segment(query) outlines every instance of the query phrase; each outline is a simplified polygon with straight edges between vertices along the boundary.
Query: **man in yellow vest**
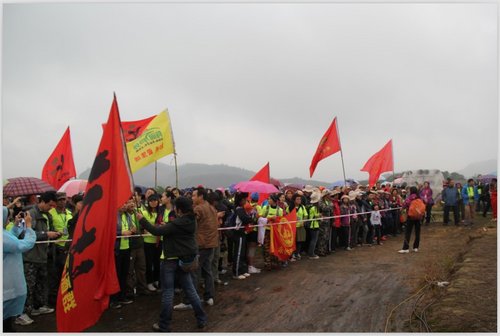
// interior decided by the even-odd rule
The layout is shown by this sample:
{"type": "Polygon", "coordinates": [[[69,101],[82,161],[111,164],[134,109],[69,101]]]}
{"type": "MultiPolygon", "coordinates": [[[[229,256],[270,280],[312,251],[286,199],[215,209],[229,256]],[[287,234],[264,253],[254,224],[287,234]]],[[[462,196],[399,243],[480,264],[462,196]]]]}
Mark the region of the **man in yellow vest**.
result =
{"type": "Polygon", "coordinates": [[[57,294],[66,258],[65,240],[69,239],[68,232],[68,223],[71,218],[72,220],[72,213],[66,208],[67,202],[67,195],[63,192],[59,192],[55,195],[57,199],[55,207],[49,210],[49,212],[52,217],[53,229],[57,232],[61,233],[61,237],[57,240],[63,240],[59,242],[56,241],[52,249],[49,245],[49,253],[52,257],[48,264],[49,274],[49,293],[48,300],[49,306],[55,307],[57,298],[57,294]]]}
{"type": "Polygon", "coordinates": [[[130,263],[130,245],[128,236],[135,234],[136,230],[131,219],[130,215],[127,211],[129,206],[127,201],[119,210],[117,218],[116,234],[117,238],[115,244],[115,262],[116,272],[120,286],[120,291],[117,293],[112,295],[110,299],[110,307],[118,309],[124,305],[132,303],[133,301],[125,296],[126,284],[130,263]]]}

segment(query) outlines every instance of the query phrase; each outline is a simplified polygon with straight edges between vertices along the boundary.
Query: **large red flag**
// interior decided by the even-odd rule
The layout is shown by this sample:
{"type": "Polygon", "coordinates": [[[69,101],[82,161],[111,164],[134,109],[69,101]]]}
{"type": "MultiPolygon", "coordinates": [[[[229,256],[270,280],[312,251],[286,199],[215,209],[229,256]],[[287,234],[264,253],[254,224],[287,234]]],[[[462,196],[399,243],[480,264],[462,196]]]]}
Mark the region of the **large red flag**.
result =
{"type": "Polygon", "coordinates": [[[59,332],[79,332],[95,324],[109,304],[109,296],[119,291],[119,284],[115,270],[114,253],[118,209],[132,196],[133,186],[124,138],[120,124],[120,118],[115,96],[107,123],[90,173],[81,211],[74,232],[73,240],[69,250],[62,276],[57,301],[57,328],[59,332]]]}
{"type": "Polygon", "coordinates": [[[315,154],[314,155],[310,167],[310,177],[312,177],[317,165],[319,161],[341,150],[340,142],[337,131],[337,123],[336,116],[330,126],[321,139],[315,154]]]}
{"type": "Polygon", "coordinates": [[[393,159],[392,142],[392,138],[381,150],[376,153],[366,162],[364,166],[361,170],[369,173],[369,183],[370,187],[374,185],[377,181],[382,173],[389,171],[393,171],[393,159]]]}
{"type": "Polygon", "coordinates": [[[54,150],[46,162],[42,170],[42,179],[51,185],[57,190],[69,179],[76,177],[76,171],[74,163],[71,143],[70,130],[69,125],[65,132],[54,150]]]}
{"type": "Polygon", "coordinates": [[[296,249],[296,222],[297,220],[296,211],[295,208],[292,212],[285,216],[281,217],[276,221],[281,223],[271,226],[270,241],[270,252],[274,255],[280,260],[284,261],[289,259],[289,258],[296,249]],[[293,223],[286,223],[291,222],[293,223]]]}
{"type": "MultiPolygon", "coordinates": [[[[250,179],[250,181],[259,181],[267,183],[270,183],[270,168],[269,161],[265,166],[250,179]]],[[[269,196],[269,194],[260,193],[259,196],[258,204],[262,204],[269,196]]]]}

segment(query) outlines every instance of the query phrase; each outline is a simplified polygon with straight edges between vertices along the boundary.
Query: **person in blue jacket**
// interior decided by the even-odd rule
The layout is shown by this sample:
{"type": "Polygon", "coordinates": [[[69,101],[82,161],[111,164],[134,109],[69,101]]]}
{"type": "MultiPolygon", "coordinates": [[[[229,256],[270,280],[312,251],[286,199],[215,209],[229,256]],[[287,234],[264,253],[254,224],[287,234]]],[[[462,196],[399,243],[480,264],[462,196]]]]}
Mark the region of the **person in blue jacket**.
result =
{"type": "Polygon", "coordinates": [[[27,295],[27,288],[24,274],[23,257],[22,253],[32,249],[36,240],[36,235],[32,227],[32,219],[29,212],[25,212],[24,219],[21,218],[24,213],[19,213],[15,218],[15,224],[11,231],[6,230],[6,226],[8,217],[8,210],[4,205],[3,210],[3,305],[3,332],[14,332],[14,321],[17,316],[22,315],[27,295]],[[18,236],[24,231],[24,238],[19,240],[18,236]]]}

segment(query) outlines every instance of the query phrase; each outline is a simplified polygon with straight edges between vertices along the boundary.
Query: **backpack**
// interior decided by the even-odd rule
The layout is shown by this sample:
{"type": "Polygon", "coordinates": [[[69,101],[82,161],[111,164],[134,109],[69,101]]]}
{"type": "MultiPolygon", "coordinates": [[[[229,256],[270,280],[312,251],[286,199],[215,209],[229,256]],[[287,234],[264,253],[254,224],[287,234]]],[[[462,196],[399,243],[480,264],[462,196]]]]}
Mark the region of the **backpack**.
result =
{"type": "MultiPolygon", "coordinates": [[[[236,225],[236,216],[237,218],[236,212],[232,210],[227,210],[231,212],[230,213],[226,218],[226,219],[223,225],[224,228],[237,226],[236,225]]],[[[227,230],[223,230],[224,233],[228,239],[231,239],[233,237],[234,231],[236,229],[231,229],[227,230]]]]}
{"type": "Polygon", "coordinates": [[[421,220],[424,216],[426,211],[426,207],[424,203],[421,199],[417,198],[418,199],[413,200],[410,204],[408,212],[408,217],[411,219],[421,220]]]}

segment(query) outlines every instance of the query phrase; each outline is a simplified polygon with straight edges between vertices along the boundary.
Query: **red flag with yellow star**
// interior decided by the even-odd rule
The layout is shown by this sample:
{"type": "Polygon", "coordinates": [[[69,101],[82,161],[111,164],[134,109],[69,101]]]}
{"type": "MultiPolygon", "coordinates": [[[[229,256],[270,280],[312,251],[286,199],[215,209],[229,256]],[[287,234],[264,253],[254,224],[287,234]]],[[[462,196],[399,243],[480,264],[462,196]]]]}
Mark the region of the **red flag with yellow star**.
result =
{"type": "Polygon", "coordinates": [[[270,242],[270,252],[278,258],[279,260],[284,261],[288,260],[289,258],[296,249],[296,220],[297,222],[296,210],[294,209],[291,213],[287,215],[282,217],[278,217],[275,221],[281,224],[271,225],[270,242]]]}
{"type": "Polygon", "coordinates": [[[335,117],[329,128],[323,136],[313,157],[310,167],[310,177],[312,177],[317,165],[319,161],[341,150],[340,142],[337,131],[337,122],[335,117]]]}

